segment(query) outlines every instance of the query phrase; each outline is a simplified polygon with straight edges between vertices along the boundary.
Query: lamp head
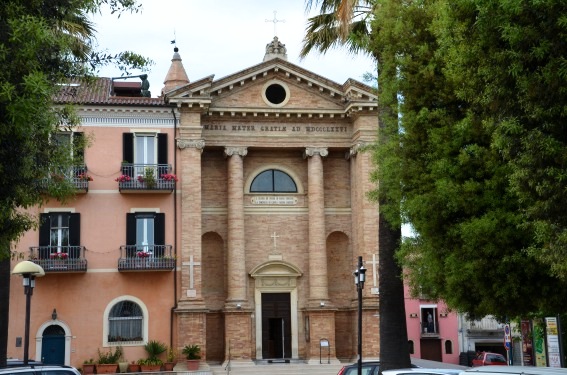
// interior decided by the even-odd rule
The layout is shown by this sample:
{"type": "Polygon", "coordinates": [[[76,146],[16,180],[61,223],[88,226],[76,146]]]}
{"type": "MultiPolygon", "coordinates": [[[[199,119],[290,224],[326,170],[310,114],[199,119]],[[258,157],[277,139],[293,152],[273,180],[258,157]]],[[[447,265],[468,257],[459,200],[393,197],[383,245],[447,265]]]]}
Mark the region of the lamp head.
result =
{"type": "Polygon", "coordinates": [[[43,269],[40,265],[30,261],[22,261],[17,264],[12,271],[12,274],[16,275],[20,275],[25,277],[25,275],[39,277],[46,275],[43,269]]]}
{"type": "Polygon", "coordinates": [[[359,278],[361,283],[364,283],[365,281],[365,274],[367,270],[367,269],[362,266],[359,270],[359,278]]]}

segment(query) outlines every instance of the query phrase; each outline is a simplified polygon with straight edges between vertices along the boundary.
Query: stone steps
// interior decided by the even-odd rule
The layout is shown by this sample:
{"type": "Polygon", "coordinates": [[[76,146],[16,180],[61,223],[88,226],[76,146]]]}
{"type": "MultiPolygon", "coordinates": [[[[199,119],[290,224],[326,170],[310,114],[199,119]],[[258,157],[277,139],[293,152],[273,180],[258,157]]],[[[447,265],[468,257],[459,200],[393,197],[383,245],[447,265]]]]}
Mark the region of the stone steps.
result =
{"type": "Polygon", "coordinates": [[[283,364],[279,363],[265,364],[260,364],[236,365],[230,367],[230,371],[224,366],[210,366],[210,370],[212,375],[288,375],[301,375],[305,374],[322,375],[336,375],[343,366],[342,364],[318,364],[296,363],[291,363],[283,364]]]}

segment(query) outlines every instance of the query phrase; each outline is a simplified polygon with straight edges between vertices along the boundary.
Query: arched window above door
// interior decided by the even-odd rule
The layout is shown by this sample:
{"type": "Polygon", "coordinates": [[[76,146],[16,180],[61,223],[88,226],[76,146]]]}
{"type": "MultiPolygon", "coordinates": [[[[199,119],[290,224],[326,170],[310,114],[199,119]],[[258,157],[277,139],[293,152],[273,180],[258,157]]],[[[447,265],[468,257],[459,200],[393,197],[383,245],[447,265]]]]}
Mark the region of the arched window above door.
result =
{"type": "Polygon", "coordinates": [[[298,191],[297,186],[293,178],[287,173],[277,169],[267,169],[255,176],[250,186],[250,193],[297,193],[298,191]]]}

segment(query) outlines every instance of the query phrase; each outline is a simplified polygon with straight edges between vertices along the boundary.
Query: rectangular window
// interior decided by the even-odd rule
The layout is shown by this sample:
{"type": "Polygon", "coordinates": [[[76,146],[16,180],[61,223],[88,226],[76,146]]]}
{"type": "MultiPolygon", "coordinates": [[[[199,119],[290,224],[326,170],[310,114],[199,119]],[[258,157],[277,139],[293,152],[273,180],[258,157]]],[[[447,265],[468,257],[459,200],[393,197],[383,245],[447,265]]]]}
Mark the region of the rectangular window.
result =
{"type": "Polygon", "coordinates": [[[142,215],[136,216],[136,244],[139,250],[141,251],[147,252],[153,255],[154,237],[154,215],[146,215],[142,215]]]}
{"type": "Polygon", "coordinates": [[[434,306],[421,306],[421,312],[422,334],[439,334],[438,326],[437,313],[437,308],[434,306]]]}
{"type": "Polygon", "coordinates": [[[127,257],[161,257],[164,255],[165,243],[165,215],[162,213],[148,212],[142,212],[138,213],[131,213],[127,214],[127,257]]]}
{"type": "Polygon", "coordinates": [[[168,142],[166,133],[123,133],[123,162],[122,173],[135,178],[145,175],[148,166],[153,167],[154,178],[159,178],[161,174],[168,173],[168,142]]]}
{"type": "Polygon", "coordinates": [[[80,214],[68,212],[53,212],[40,214],[39,243],[39,255],[40,259],[47,259],[61,253],[65,253],[70,258],[79,258],[81,254],[80,227],[80,214]]]}
{"type": "Polygon", "coordinates": [[[60,213],[56,214],[52,214],[50,217],[50,246],[58,248],[56,252],[61,252],[63,247],[69,246],[69,221],[70,215],[67,213],[60,213]]]}

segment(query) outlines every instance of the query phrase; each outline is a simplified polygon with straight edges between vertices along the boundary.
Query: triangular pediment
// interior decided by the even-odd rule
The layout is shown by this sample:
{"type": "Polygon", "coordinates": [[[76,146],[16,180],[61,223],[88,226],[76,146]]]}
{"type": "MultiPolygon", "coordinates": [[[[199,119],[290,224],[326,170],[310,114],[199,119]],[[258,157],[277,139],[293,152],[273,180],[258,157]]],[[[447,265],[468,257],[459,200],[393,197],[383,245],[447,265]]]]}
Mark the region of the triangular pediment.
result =
{"type": "Polygon", "coordinates": [[[211,76],[191,83],[170,92],[166,93],[166,102],[203,107],[211,114],[235,114],[282,113],[290,115],[315,115],[345,116],[349,110],[374,110],[377,105],[377,96],[372,88],[360,82],[349,79],[342,85],[279,58],[275,58],[216,80],[211,76]],[[275,90],[279,93],[275,100],[270,95],[275,90]]]}

